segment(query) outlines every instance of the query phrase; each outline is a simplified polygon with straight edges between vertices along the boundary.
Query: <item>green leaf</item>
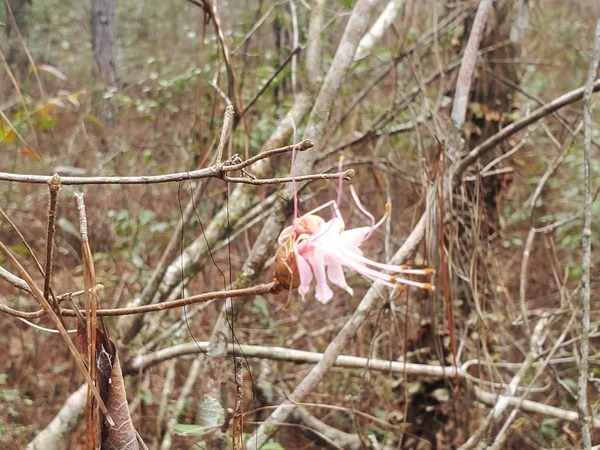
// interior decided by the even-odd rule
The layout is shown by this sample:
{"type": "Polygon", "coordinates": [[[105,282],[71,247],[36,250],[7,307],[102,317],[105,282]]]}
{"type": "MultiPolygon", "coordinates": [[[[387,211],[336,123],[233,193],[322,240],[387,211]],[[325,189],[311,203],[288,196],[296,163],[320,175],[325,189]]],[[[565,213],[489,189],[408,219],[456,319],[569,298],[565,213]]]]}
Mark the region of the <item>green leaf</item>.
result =
{"type": "Polygon", "coordinates": [[[17,255],[29,256],[30,252],[28,248],[24,245],[12,245],[14,246],[9,246],[9,249],[14,253],[19,254],[17,255]]]}
{"type": "Polygon", "coordinates": [[[149,390],[145,389],[141,389],[139,392],[140,397],[143,403],[147,405],[152,405],[154,404],[154,400],[153,393],[149,390]]]}
{"type": "Polygon", "coordinates": [[[40,124],[41,128],[45,131],[51,131],[54,127],[56,123],[56,118],[52,117],[54,116],[47,115],[40,119],[40,124]]]}

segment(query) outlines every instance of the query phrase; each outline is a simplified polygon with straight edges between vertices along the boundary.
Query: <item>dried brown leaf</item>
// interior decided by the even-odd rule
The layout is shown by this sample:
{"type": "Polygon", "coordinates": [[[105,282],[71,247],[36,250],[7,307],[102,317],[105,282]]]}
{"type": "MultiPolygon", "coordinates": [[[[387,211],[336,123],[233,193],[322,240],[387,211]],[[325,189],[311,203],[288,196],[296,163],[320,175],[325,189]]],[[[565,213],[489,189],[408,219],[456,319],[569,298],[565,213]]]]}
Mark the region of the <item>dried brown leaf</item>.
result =
{"type": "MultiPolygon", "coordinates": [[[[126,396],[125,385],[116,347],[112,341],[108,339],[98,345],[97,364],[97,373],[98,386],[102,396],[105,400],[108,411],[114,422],[112,426],[104,420],[102,426],[101,450],[139,450],[136,430],[133,425],[126,396]],[[110,342],[107,349],[106,341],[110,342]]],[[[104,333],[99,330],[99,334],[105,337],[104,333]]]]}

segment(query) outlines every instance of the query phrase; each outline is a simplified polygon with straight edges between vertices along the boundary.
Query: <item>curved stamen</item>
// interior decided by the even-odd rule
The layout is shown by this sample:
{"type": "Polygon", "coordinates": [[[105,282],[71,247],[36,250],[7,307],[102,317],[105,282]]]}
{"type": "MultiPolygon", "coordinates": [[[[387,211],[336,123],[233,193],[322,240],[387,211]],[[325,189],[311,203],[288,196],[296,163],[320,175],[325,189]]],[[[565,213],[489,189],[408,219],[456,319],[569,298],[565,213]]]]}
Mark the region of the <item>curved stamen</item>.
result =
{"type": "Polygon", "coordinates": [[[373,215],[363,206],[354,189],[352,185],[350,187],[350,191],[353,198],[359,210],[369,218],[371,222],[371,228],[373,229],[375,226],[375,219],[373,215]]]}

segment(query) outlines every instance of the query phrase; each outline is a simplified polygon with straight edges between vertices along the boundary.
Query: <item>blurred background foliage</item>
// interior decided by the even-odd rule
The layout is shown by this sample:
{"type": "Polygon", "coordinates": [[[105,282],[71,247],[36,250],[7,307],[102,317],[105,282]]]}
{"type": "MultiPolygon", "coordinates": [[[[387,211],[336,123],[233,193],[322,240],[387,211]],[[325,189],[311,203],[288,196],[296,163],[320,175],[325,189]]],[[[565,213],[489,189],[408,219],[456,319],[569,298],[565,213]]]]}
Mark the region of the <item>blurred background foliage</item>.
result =
{"type": "MultiPolygon", "coordinates": [[[[5,45],[0,82],[0,171],[35,174],[94,175],[147,175],[191,170],[211,164],[225,103],[215,86],[226,91],[227,75],[214,31],[199,7],[183,1],[142,0],[116,3],[118,84],[110,87],[94,79],[89,3],[71,0],[49,1],[33,0],[25,5],[25,43],[38,71],[14,58],[5,45]]],[[[456,275],[454,296],[456,332],[465,360],[475,357],[495,362],[520,362],[528,339],[518,324],[519,270],[528,230],[565,221],[535,241],[528,270],[528,308],[550,313],[574,307],[581,271],[582,145],[580,104],[573,104],[510,140],[503,152],[520,143],[522,147],[499,164],[509,173],[486,192],[493,200],[475,204],[471,194],[465,194],[464,224],[454,229],[453,239],[463,239],[467,221],[487,230],[479,238],[459,245],[457,270],[481,249],[481,272],[466,281],[456,275]],[[529,201],[553,160],[557,166],[534,206],[529,201]],[[477,317],[475,303],[479,302],[485,317],[477,317]]],[[[457,66],[470,24],[462,19],[436,31],[434,23],[463,7],[472,14],[477,2],[464,0],[449,6],[433,1],[406,1],[398,19],[369,56],[355,63],[335,104],[324,141],[315,143],[322,171],[334,169],[341,153],[347,166],[358,170],[354,182],[366,206],[379,218],[385,202],[392,201],[393,213],[386,232],[377,233],[365,251],[383,261],[403,242],[423,207],[423,190],[440,142],[444,143],[457,66]]],[[[519,81],[509,89],[510,105],[498,111],[478,98],[469,105],[467,146],[490,134],[545,102],[584,84],[590,58],[594,24],[599,15],[596,0],[558,0],[550,2],[529,2],[527,21],[516,57],[488,60],[480,65],[476,96],[488,86],[484,73],[499,74],[494,65],[509,66],[519,81]]],[[[399,445],[397,428],[385,428],[377,421],[334,411],[320,411],[320,419],[345,431],[374,435],[384,448],[451,448],[466,437],[484,407],[467,398],[450,406],[438,396],[452,381],[397,379],[389,374],[366,371],[334,370],[311,400],[315,403],[345,405],[392,425],[407,420],[413,424],[399,445]]],[[[86,189],[92,248],[106,306],[121,306],[141,292],[179,220],[196,183],[142,186],[99,186],[86,189]]],[[[309,90],[306,54],[300,51],[296,86],[292,86],[290,65],[271,79],[292,51],[292,19],[288,2],[243,2],[233,0],[216,2],[231,55],[240,105],[245,108],[270,83],[237,123],[230,150],[243,156],[256,154],[291,107],[296,92],[309,90]]],[[[8,317],[0,317],[0,352],[6,356],[0,364],[0,448],[23,447],[46,424],[77,385],[65,351],[46,335],[8,317]]],[[[246,303],[234,327],[240,342],[322,351],[358,301],[342,294],[329,305],[295,302],[290,311],[280,309],[282,299],[258,297],[246,303]]],[[[346,353],[435,364],[451,362],[445,317],[416,293],[411,293],[408,313],[385,308],[365,325],[346,353]]],[[[1,182],[0,202],[35,250],[44,253],[47,192],[38,186],[1,182]]],[[[54,281],[56,293],[82,289],[77,213],[71,195],[80,188],[62,187],[54,281]]],[[[191,293],[223,288],[223,275],[236,277],[260,228],[256,225],[214,251],[214,258],[188,286],[191,293]]],[[[505,448],[568,448],[576,425],[524,413],[505,448]]],[[[139,402],[134,422],[152,440],[165,369],[157,365],[148,376],[130,377],[130,395],[139,402]]],[[[181,235],[181,249],[194,239],[222,206],[230,189],[222,183],[207,182],[205,194],[196,206],[196,215],[181,235]]],[[[329,67],[352,6],[353,1],[325,1],[322,66],[329,67]]],[[[571,363],[557,367],[544,381],[549,402],[563,408],[572,407],[577,368],[571,363]]],[[[320,448],[310,433],[293,427],[280,433],[271,448],[320,448]]],[[[189,321],[190,333],[200,341],[208,338],[219,309],[214,304],[189,321]]],[[[304,212],[336,195],[337,183],[316,183],[302,194],[304,212]]],[[[202,447],[201,438],[188,435],[196,415],[193,397],[177,430],[182,434],[176,448],[202,447]]],[[[272,362],[279,386],[291,388],[309,367],[272,362]]],[[[306,45],[311,2],[296,1],[300,45],[306,45]]],[[[16,252],[27,253],[6,222],[0,224],[0,238],[16,252]]],[[[0,286],[0,295],[21,308],[28,304],[10,286],[0,286]]],[[[274,172],[282,177],[290,173],[290,156],[277,157],[274,172]]],[[[344,199],[350,226],[364,224],[365,218],[344,199]]],[[[599,131],[594,127],[593,172],[597,180],[599,131]]],[[[190,361],[179,360],[176,390],[182,385],[190,361]]],[[[262,392],[250,399],[247,411],[269,403],[262,392]]],[[[249,381],[259,376],[260,362],[249,360],[249,381]]],[[[351,283],[358,293],[366,291],[367,283],[353,276],[351,283]]],[[[427,263],[427,249],[422,247],[414,262],[427,263]]],[[[266,186],[255,190],[262,198],[278,189],[266,186]]],[[[490,52],[507,44],[500,40],[488,43],[490,52]]],[[[594,377],[600,377],[597,353],[593,362],[594,377]]],[[[0,21],[6,29],[9,19],[0,7],[0,21]]],[[[592,306],[596,328],[599,320],[597,302],[592,306]]],[[[510,377],[500,369],[494,375],[506,382],[510,377]]],[[[489,23],[508,26],[497,14],[489,23]]],[[[272,275],[267,269],[258,281],[270,281],[272,275]]],[[[593,204],[594,218],[600,218],[598,201],[593,204]]],[[[594,229],[591,240],[596,247],[600,238],[594,229]]],[[[520,2],[506,2],[506,6],[514,11],[520,2]]],[[[22,258],[27,268],[34,272],[30,259],[22,258]]],[[[596,392],[592,398],[597,412],[599,399],[596,392]]],[[[298,138],[305,124],[298,123],[298,138]]]]}

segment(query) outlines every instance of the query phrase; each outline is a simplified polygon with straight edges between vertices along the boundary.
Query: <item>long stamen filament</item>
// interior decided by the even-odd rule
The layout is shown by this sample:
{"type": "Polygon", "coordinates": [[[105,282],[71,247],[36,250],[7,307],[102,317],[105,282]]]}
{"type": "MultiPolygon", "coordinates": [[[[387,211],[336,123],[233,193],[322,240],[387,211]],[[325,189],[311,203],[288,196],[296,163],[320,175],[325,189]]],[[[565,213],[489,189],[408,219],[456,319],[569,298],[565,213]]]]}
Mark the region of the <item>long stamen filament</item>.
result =
{"type": "Polygon", "coordinates": [[[295,176],[295,168],[296,152],[295,148],[296,138],[296,134],[297,132],[295,122],[291,114],[288,114],[289,119],[291,122],[293,130],[293,138],[294,146],[292,147],[291,160],[291,173],[292,181],[293,197],[294,217],[293,221],[295,221],[298,216],[298,203],[297,186],[295,176]]]}
{"type": "Polygon", "coordinates": [[[375,219],[373,215],[363,206],[355,191],[353,186],[351,185],[350,187],[350,191],[353,198],[359,210],[369,218],[371,222],[371,228],[373,229],[375,226],[375,219]]]}

